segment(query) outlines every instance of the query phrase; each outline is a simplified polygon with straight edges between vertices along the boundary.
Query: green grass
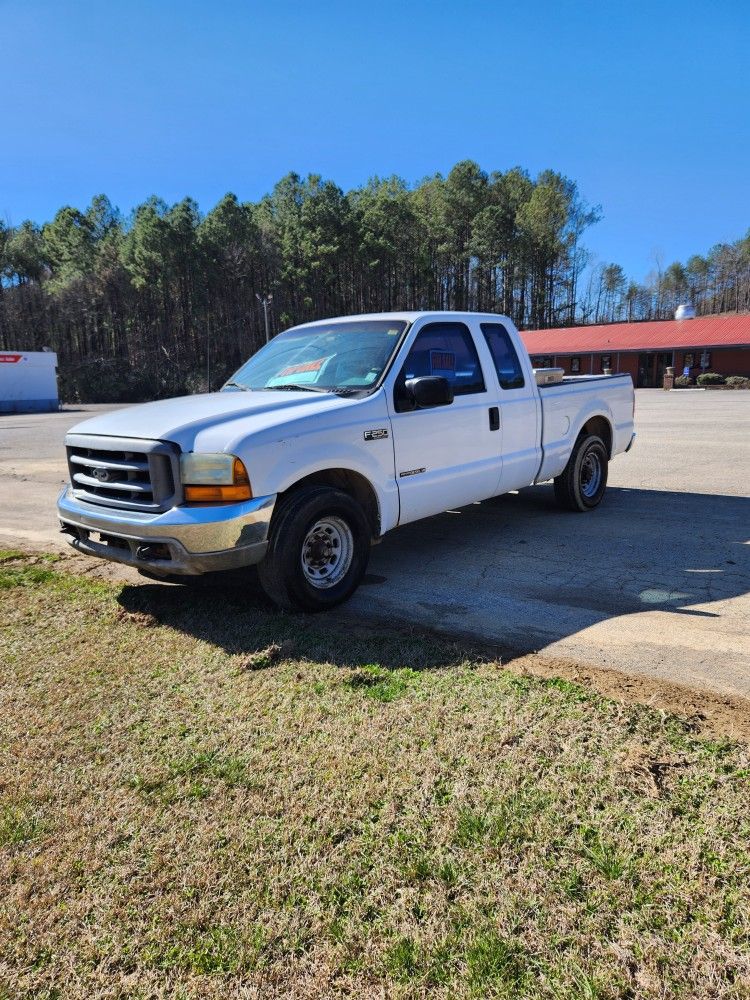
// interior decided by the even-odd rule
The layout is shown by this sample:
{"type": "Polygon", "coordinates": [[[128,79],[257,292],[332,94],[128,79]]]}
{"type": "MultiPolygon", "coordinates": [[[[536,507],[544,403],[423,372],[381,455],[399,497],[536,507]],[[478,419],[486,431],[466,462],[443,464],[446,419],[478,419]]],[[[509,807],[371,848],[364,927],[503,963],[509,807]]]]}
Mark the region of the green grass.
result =
{"type": "Polygon", "coordinates": [[[19,550],[4,550],[0,549],[0,564],[10,562],[21,561],[26,559],[25,553],[19,550]]]}
{"type": "Polygon", "coordinates": [[[46,567],[34,565],[22,565],[18,566],[4,566],[0,571],[0,589],[10,589],[15,587],[28,586],[50,582],[54,579],[54,571],[46,567]]]}
{"type": "Polygon", "coordinates": [[[623,707],[566,680],[522,676],[433,637],[355,626],[340,619],[273,614],[242,577],[187,589],[155,584],[121,586],[66,574],[53,561],[0,552],[3,619],[0,654],[0,998],[199,998],[274,997],[517,998],[521,1000],[661,1000],[667,998],[739,1000],[750,996],[750,762],[747,747],[697,738],[685,722],[641,706],[623,707]]]}
{"type": "Polygon", "coordinates": [[[193,973],[201,975],[220,973],[243,973],[252,969],[257,959],[262,935],[256,935],[256,940],[246,941],[235,927],[219,926],[204,928],[181,924],[176,926],[166,941],[161,937],[144,947],[140,957],[145,967],[168,971],[193,973]]]}
{"type": "Polygon", "coordinates": [[[12,847],[25,844],[40,836],[44,831],[44,825],[40,818],[31,810],[20,805],[6,804],[0,810],[0,847],[12,847]]]}
{"type": "Polygon", "coordinates": [[[409,689],[419,678],[419,673],[409,668],[385,669],[376,664],[368,664],[351,673],[346,680],[347,687],[355,691],[360,691],[364,696],[385,703],[392,701],[406,693],[409,689]]]}

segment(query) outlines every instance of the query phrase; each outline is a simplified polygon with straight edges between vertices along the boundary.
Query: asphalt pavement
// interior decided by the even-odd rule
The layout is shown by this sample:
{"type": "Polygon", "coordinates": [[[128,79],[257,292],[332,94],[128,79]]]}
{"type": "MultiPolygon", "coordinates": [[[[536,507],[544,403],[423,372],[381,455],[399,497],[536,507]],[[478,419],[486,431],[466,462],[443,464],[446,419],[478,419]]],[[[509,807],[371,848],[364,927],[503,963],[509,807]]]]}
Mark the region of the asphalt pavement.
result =
{"type": "MultiPolygon", "coordinates": [[[[637,440],[633,450],[612,462],[607,495],[598,510],[587,514],[564,513],[555,507],[550,485],[532,488],[399,528],[373,549],[366,582],[346,607],[344,615],[359,619],[402,621],[477,639],[519,652],[535,652],[728,695],[750,696],[750,393],[639,390],[636,397],[637,440]]],[[[0,545],[63,546],[54,512],[55,498],[66,477],[63,443],[65,430],[91,413],[112,408],[87,406],[54,414],[0,417],[0,545]]]]}

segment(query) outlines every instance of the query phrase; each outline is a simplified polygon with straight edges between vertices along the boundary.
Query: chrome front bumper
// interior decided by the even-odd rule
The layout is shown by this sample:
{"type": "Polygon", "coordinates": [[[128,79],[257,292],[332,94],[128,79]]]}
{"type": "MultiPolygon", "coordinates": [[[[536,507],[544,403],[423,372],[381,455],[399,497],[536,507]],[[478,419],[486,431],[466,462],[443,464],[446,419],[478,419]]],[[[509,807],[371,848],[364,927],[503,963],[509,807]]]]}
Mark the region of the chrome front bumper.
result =
{"type": "Polygon", "coordinates": [[[69,537],[69,542],[77,551],[133,566],[160,575],[194,575],[255,564],[261,561],[266,551],[269,526],[277,495],[261,497],[239,503],[216,506],[190,506],[174,507],[162,513],[155,513],[99,507],[77,499],[68,485],[60,494],[57,507],[62,529],[69,537]]]}

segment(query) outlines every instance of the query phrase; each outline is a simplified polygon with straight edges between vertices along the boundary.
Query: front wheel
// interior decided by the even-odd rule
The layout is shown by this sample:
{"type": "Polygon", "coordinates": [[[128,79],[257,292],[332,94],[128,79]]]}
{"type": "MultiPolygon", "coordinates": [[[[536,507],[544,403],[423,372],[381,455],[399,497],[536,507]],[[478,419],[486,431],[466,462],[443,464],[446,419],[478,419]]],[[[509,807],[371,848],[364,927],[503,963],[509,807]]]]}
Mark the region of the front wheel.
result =
{"type": "Polygon", "coordinates": [[[587,435],[579,438],[575,445],[567,465],[562,474],[554,479],[555,498],[561,507],[578,512],[583,512],[593,509],[600,503],[606,489],[609,457],[606,446],[600,437],[593,435],[587,435]]]}
{"type": "Polygon", "coordinates": [[[317,612],[329,609],[347,600],[358,586],[365,572],[369,556],[370,532],[368,521],[360,505],[346,493],[327,487],[310,486],[299,490],[282,499],[274,514],[271,526],[267,552],[258,569],[261,585],[273,602],[283,608],[317,612]]]}

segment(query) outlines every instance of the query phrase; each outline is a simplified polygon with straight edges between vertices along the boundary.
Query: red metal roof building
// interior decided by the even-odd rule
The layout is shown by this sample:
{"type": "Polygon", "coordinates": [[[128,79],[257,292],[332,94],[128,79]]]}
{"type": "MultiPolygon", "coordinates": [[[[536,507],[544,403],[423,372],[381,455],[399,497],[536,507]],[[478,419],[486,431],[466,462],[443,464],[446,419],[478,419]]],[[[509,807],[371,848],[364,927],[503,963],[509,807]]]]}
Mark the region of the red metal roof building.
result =
{"type": "Polygon", "coordinates": [[[750,375],[750,314],[734,314],[677,320],[622,323],[528,331],[523,331],[521,335],[536,367],[557,366],[572,374],[599,374],[607,367],[613,371],[629,372],[637,386],[661,386],[666,366],[674,366],[676,376],[688,368],[693,376],[706,369],[726,375],[750,375]]]}

